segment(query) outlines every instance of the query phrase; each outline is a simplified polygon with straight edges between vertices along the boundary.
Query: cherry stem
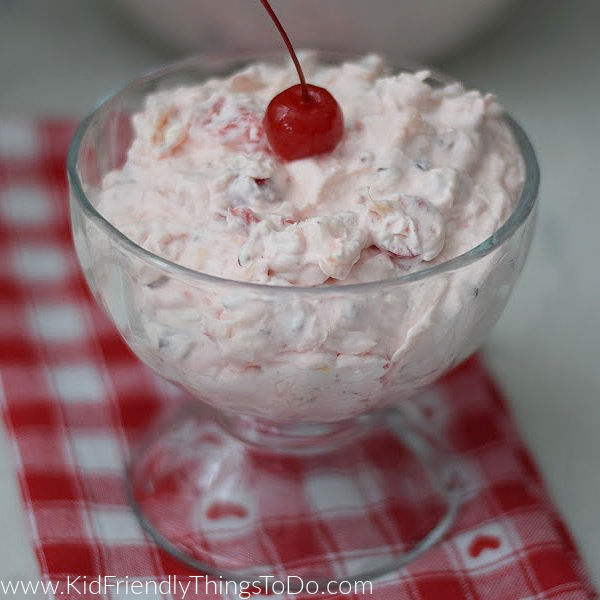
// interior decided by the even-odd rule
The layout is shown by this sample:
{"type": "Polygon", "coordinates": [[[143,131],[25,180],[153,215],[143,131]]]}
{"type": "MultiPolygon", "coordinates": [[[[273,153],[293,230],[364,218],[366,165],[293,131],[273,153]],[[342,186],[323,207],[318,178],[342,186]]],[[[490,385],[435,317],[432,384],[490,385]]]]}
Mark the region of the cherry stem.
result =
{"type": "Polygon", "coordinates": [[[271,18],[283,39],[297,71],[300,80],[300,84],[302,88],[303,98],[306,102],[310,101],[310,95],[309,95],[305,77],[299,61],[293,46],[289,37],[281,23],[270,4],[268,0],[260,0],[263,6],[271,18]]]}

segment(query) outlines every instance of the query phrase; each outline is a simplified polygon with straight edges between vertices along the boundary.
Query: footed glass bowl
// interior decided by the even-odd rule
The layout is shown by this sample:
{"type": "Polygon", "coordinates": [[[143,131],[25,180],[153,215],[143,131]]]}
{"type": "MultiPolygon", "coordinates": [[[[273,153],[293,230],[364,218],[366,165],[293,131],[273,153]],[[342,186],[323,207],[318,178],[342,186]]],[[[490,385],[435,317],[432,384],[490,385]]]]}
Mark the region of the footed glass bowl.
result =
{"type": "MultiPolygon", "coordinates": [[[[132,350],[157,373],[191,393],[189,407],[171,421],[150,433],[128,466],[128,488],[132,504],[144,528],[161,546],[191,566],[228,579],[296,576],[317,581],[364,579],[396,569],[433,545],[449,529],[461,499],[451,456],[410,418],[410,398],[474,351],[502,312],[526,258],[533,232],[539,175],[535,155],[523,130],[506,115],[526,164],[526,183],[512,214],[498,231],[469,252],[443,263],[393,279],[362,284],[306,288],[273,286],[233,281],[193,271],[145,250],[116,229],[95,208],[102,178],[123,164],[132,134],[131,119],[150,92],[228,74],[254,60],[282,60],[279,55],[223,57],[201,56],[172,65],[135,81],[101,104],[78,128],[68,158],[73,235],[77,253],[88,284],[132,350]],[[378,439],[386,439],[385,467],[374,480],[368,463],[378,439]],[[347,554],[338,539],[335,554],[323,540],[332,535],[344,540],[344,526],[360,544],[347,554]],[[397,509],[380,514],[382,504],[368,499],[382,490],[397,509]],[[392,540],[374,534],[382,517],[396,533],[392,540]],[[351,490],[363,490],[360,503],[351,490]],[[315,526],[320,535],[303,535],[315,526]]],[[[322,61],[337,61],[340,57],[324,55],[322,61]]]]}

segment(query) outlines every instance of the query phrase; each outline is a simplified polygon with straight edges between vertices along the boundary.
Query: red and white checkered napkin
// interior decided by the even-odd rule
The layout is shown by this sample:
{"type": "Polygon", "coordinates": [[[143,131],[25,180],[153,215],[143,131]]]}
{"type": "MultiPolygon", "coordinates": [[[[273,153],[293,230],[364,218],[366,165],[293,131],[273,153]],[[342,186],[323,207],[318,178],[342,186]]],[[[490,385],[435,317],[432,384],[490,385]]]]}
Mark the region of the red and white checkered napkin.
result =
{"type": "MultiPolygon", "coordinates": [[[[23,500],[32,526],[32,537],[43,577],[56,581],[79,575],[161,580],[174,575],[196,574],[155,546],[143,534],[123,495],[122,472],[130,444],[151,425],[166,397],[176,401],[178,396],[137,361],[89,295],[71,246],[64,167],[66,149],[73,129],[71,123],[6,119],[0,121],[0,367],[3,417],[14,444],[23,500]]],[[[442,380],[427,396],[430,404],[423,413],[434,419],[441,416],[448,439],[464,462],[474,486],[449,537],[438,546],[374,587],[375,600],[505,600],[554,598],[580,600],[596,597],[585,578],[577,552],[547,496],[534,467],[513,426],[500,395],[478,358],[473,358],[442,380]]],[[[334,548],[337,558],[352,548],[334,548]]]]}

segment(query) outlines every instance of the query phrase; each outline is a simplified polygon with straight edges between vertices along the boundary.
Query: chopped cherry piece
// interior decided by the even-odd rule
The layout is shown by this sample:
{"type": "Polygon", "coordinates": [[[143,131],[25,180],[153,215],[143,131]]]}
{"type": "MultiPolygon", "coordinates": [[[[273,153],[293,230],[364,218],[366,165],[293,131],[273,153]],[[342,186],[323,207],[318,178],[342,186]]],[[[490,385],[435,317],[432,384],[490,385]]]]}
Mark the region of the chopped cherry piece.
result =
{"type": "Polygon", "coordinates": [[[339,105],[335,99],[326,89],[308,84],[306,86],[307,98],[300,83],[279,93],[270,103],[267,109],[263,123],[271,148],[277,155],[286,160],[294,160],[331,152],[342,138],[344,127],[343,116],[339,105]]]}
{"type": "Polygon", "coordinates": [[[212,124],[213,120],[220,115],[225,103],[225,97],[219,97],[212,105],[205,114],[202,119],[202,125],[208,125],[212,124]]]}
{"type": "Polygon", "coordinates": [[[267,144],[264,136],[264,128],[260,115],[249,108],[242,105],[229,107],[225,110],[226,99],[220,96],[212,105],[202,117],[200,123],[207,129],[218,136],[224,144],[235,148],[246,145],[259,149],[267,144]]]}
{"type": "Polygon", "coordinates": [[[231,207],[230,210],[231,214],[242,219],[247,226],[251,223],[258,223],[260,220],[256,213],[249,208],[245,207],[231,207]]]}
{"type": "Polygon", "coordinates": [[[259,142],[262,134],[262,125],[259,116],[244,107],[240,107],[239,112],[235,120],[228,122],[219,129],[220,136],[229,136],[233,138],[238,138],[250,142],[259,142]]]}

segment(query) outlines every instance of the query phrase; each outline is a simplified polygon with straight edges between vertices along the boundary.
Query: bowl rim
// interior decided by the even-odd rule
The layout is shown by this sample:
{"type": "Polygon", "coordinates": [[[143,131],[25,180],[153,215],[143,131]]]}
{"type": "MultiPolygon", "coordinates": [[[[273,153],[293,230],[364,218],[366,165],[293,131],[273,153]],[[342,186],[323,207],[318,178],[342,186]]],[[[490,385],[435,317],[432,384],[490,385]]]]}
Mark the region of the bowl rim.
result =
{"type": "MultiPolygon", "coordinates": [[[[391,278],[350,284],[307,286],[278,285],[231,279],[209,274],[186,267],[154,253],[139,245],[119,230],[95,208],[85,191],[77,167],[81,144],[92,123],[106,111],[110,109],[112,103],[139,85],[160,79],[196,65],[208,68],[207,63],[223,61],[231,62],[231,66],[239,66],[248,61],[281,59],[285,54],[278,52],[202,53],[166,65],[136,78],[101,100],[77,128],[69,147],[67,159],[67,177],[78,207],[118,245],[153,267],[177,278],[268,293],[326,294],[331,293],[372,291],[385,287],[408,284],[464,268],[485,257],[508,241],[526,221],[536,205],[539,190],[540,174],[536,155],[528,136],[516,120],[505,111],[502,118],[510,128],[525,163],[525,179],[519,199],[507,220],[490,236],[471,249],[457,256],[429,267],[391,278]]],[[[456,81],[430,68],[412,65],[403,67],[393,66],[395,72],[425,69],[431,72],[434,81],[446,83],[456,81]]],[[[319,51],[318,55],[323,58],[336,61],[357,59],[364,55],[346,53],[319,51]]]]}

